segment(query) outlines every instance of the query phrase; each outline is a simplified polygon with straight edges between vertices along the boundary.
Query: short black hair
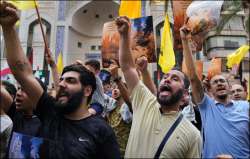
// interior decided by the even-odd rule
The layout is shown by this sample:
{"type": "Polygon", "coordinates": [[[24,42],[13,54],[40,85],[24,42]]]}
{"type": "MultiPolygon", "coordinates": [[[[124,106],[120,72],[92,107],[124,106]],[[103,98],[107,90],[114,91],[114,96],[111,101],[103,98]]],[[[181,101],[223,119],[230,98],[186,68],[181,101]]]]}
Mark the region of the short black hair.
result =
{"type": "Polygon", "coordinates": [[[2,83],[5,88],[11,96],[15,97],[17,90],[14,84],[11,83],[5,80],[3,81],[2,82],[2,83]]]}
{"type": "Polygon", "coordinates": [[[111,84],[111,81],[109,80],[106,80],[102,81],[103,86],[104,85],[109,84],[111,84]]]}
{"type": "Polygon", "coordinates": [[[47,92],[47,87],[42,80],[37,77],[35,77],[36,79],[39,83],[42,88],[43,88],[44,92],[47,92]]]}
{"type": "Polygon", "coordinates": [[[190,83],[188,76],[183,72],[181,71],[179,67],[175,67],[173,68],[172,69],[172,70],[176,70],[182,73],[183,73],[184,77],[183,82],[184,80],[184,87],[185,89],[189,89],[190,83]]]}
{"type": "Polygon", "coordinates": [[[96,80],[95,76],[92,72],[82,65],[80,64],[71,64],[73,65],[69,65],[65,67],[64,68],[62,72],[62,75],[67,72],[72,71],[76,72],[80,74],[80,81],[83,86],[90,86],[92,87],[92,91],[90,96],[88,97],[87,101],[88,105],[91,100],[93,94],[96,88],[96,80]]]}
{"type": "Polygon", "coordinates": [[[100,70],[100,62],[98,60],[92,59],[87,61],[86,60],[85,65],[89,65],[95,69],[96,70],[100,70]]]}

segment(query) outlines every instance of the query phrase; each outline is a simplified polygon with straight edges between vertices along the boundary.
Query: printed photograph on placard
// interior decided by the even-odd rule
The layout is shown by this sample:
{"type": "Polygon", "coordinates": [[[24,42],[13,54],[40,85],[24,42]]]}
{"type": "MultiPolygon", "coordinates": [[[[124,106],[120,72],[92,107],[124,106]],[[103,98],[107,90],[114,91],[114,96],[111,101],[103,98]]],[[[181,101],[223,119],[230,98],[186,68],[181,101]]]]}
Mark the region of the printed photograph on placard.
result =
{"type": "Polygon", "coordinates": [[[45,158],[46,154],[45,152],[46,146],[47,144],[48,146],[49,141],[42,138],[26,135],[19,133],[13,132],[13,133],[10,144],[8,157],[11,158],[45,158]]]}
{"type": "MultiPolygon", "coordinates": [[[[152,16],[146,16],[148,17],[144,17],[133,19],[131,21],[131,41],[132,55],[134,59],[135,59],[142,56],[146,56],[149,62],[156,62],[155,47],[155,42],[153,28],[153,21],[152,16]]],[[[110,22],[108,22],[104,24],[103,32],[102,45],[102,63],[104,68],[108,68],[112,62],[111,61],[112,59],[116,61],[119,65],[118,55],[119,47],[119,33],[118,33],[116,25],[114,21],[110,22]]]]}

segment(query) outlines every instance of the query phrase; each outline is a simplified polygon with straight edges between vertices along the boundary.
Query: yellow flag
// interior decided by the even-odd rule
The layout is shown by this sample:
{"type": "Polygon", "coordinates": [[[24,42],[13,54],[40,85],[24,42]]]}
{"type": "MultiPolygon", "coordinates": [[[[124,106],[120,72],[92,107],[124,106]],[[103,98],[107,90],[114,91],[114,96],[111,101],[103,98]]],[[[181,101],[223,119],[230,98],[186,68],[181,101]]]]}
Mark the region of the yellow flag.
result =
{"type": "Polygon", "coordinates": [[[58,73],[60,73],[61,74],[63,70],[64,66],[63,65],[63,60],[62,53],[60,52],[57,59],[57,65],[58,73]]]}
{"type": "Polygon", "coordinates": [[[34,0],[28,0],[24,1],[16,0],[10,0],[6,2],[12,3],[15,7],[16,6],[19,10],[26,10],[35,8],[35,2],[38,7],[38,2],[37,2],[34,0]]]}
{"type": "Polygon", "coordinates": [[[172,38],[170,30],[170,26],[169,22],[168,15],[166,15],[164,24],[163,31],[161,37],[161,52],[159,56],[159,60],[158,63],[161,68],[163,73],[167,73],[169,71],[174,67],[175,63],[175,56],[173,48],[172,38]]]}
{"type": "Polygon", "coordinates": [[[121,0],[119,11],[119,16],[127,16],[129,18],[137,18],[141,17],[141,1],[139,0],[121,0]]]}
{"type": "Polygon", "coordinates": [[[232,66],[236,64],[240,64],[240,63],[242,59],[246,54],[249,50],[249,45],[242,45],[241,47],[237,49],[234,53],[228,55],[227,58],[227,64],[228,68],[232,68],[232,66]]]}

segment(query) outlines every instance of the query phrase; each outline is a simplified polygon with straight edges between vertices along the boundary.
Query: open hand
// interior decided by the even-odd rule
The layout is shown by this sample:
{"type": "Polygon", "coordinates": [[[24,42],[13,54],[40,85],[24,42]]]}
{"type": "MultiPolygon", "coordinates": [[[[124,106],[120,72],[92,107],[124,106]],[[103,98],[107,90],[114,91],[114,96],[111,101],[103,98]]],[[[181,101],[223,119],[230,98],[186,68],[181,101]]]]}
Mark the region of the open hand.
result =
{"type": "Polygon", "coordinates": [[[3,28],[9,28],[14,26],[15,24],[19,19],[17,11],[17,8],[12,4],[4,1],[0,1],[0,26],[1,24],[3,28]]]}

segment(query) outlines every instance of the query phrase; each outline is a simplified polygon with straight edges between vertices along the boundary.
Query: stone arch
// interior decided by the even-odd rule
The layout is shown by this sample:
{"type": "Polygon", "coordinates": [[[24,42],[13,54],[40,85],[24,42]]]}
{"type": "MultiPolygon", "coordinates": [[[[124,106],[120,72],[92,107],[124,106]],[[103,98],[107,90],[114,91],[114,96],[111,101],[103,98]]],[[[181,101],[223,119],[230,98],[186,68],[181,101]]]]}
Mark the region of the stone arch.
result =
{"type": "Polygon", "coordinates": [[[158,17],[154,19],[155,28],[158,26],[160,26],[158,25],[164,22],[164,18],[166,17],[162,16],[158,16],[158,17]]]}
{"type": "Polygon", "coordinates": [[[73,29],[78,32],[90,37],[92,36],[99,37],[102,35],[102,31],[103,25],[106,22],[114,20],[114,17],[118,17],[118,13],[119,5],[113,1],[93,1],[89,2],[82,2],[83,6],[79,5],[76,6],[80,6],[68,17],[68,25],[73,29]],[[99,8],[102,7],[102,9],[99,8]]]}
{"type": "Polygon", "coordinates": [[[114,20],[115,17],[118,16],[119,4],[117,1],[85,1],[81,2],[77,2],[67,13],[66,18],[65,40],[66,52],[67,52],[65,56],[67,60],[67,63],[72,63],[74,60],[79,59],[84,61],[91,58],[95,58],[99,60],[101,59],[101,46],[103,26],[104,23],[114,20]]]}
{"type": "MultiPolygon", "coordinates": [[[[47,14],[48,13],[44,11],[40,11],[41,20],[42,19],[46,21],[51,24],[53,24],[53,20],[54,21],[51,17],[51,16],[47,14]]],[[[29,25],[33,22],[37,20],[37,15],[38,14],[34,13],[29,16],[24,19],[28,19],[26,20],[29,25]]]]}
{"type": "MultiPolygon", "coordinates": [[[[34,27],[37,25],[39,25],[39,22],[37,18],[36,20],[35,20],[29,24],[28,35],[27,46],[31,46],[32,48],[32,39],[33,41],[32,36],[34,31],[34,27]]],[[[51,24],[46,20],[42,18],[41,19],[42,24],[46,26],[46,28],[43,28],[45,32],[45,35],[47,39],[48,47],[49,45],[49,41],[51,33],[51,24]]]]}
{"type": "MultiPolygon", "coordinates": [[[[28,35],[27,42],[27,48],[26,53],[28,57],[31,52],[33,53],[33,46],[34,38],[33,40],[34,30],[36,26],[37,28],[39,24],[40,25],[38,19],[37,19],[33,21],[29,24],[28,31],[27,37],[28,35]]],[[[46,20],[42,18],[41,19],[42,25],[46,26],[44,27],[43,27],[45,35],[46,40],[49,48],[50,44],[51,30],[51,24],[46,20]]],[[[43,69],[48,69],[46,64],[44,62],[43,67],[43,69]]],[[[40,28],[40,26],[38,27],[40,28]]]]}
{"type": "MultiPolygon", "coordinates": [[[[161,29],[163,28],[164,24],[164,18],[162,21],[158,21],[157,26],[156,24],[155,28],[156,42],[159,42],[156,44],[157,56],[160,51],[161,34],[161,29]]],[[[172,34],[173,36],[173,32],[174,28],[173,30],[173,25],[174,24],[170,23],[170,27],[172,28],[172,34]]]]}
{"type": "Polygon", "coordinates": [[[159,22],[158,22],[156,26],[155,27],[155,32],[156,40],[157,44],[156,45],[157,55],[158,57],[158,53],[160,52],[160,47],[161,35],[160,37],[161,33],[161,30],[164,24],[164,20],[163,20],[159,22]]]}

